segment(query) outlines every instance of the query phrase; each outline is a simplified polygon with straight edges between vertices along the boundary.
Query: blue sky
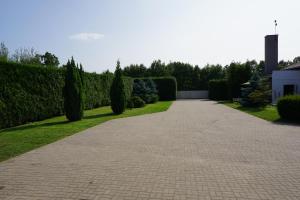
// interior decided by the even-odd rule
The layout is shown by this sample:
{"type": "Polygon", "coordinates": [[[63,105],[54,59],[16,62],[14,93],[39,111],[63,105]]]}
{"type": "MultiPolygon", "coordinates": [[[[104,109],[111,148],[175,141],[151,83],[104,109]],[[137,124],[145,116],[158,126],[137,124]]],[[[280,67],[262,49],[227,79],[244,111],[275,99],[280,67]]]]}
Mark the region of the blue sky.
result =
{"type": "Polygon", "coordinates": [[[300,1],[295,0],[195,0],[50,0],[1,0],[0,25],[1,23],[0,41],[4,42],[12,54],[18,47],[32,47],[40,53],[47,51],[57,54],[62,64],[73,55],[75,60],[82,63],[86,71],[102,72],[107,69],[113,70],[119,58],[123,67],[132,63],[143,63],[148,66],[155,59],[160,59],[165,62],[174,61],[181,61],[199,65],[201,67],[208,63],[213,64],[219,63],[224,65],[234,61],[244,61],[248,59],[255,59],[260,60],[264,59],[264,35],[274,33],[274,19],[278,19],[279,47],[279,59],[292,59],[300,54],[300,32],[299,13],[300,1]]]}

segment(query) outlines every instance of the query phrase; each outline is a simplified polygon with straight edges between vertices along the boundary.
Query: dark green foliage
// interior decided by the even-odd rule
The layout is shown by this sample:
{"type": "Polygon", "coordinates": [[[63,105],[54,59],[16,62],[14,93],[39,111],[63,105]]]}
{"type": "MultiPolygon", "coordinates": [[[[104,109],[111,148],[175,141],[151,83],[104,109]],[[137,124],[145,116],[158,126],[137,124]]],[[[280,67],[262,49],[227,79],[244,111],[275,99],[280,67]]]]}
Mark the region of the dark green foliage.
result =
{"type": "Polygon", "coordinates": [[[149,94],[151,95],[147,95],[147,102],[151,104],[154,103],[155,103],[159,100],[159,96],[156,94],[149,94]]]}
{"type": "Polygon", "coordinates": [[[284,119],[295,120],[300,120],[300,95],[290,95],[282,97],[278,100],[277,107],[280,117],[284,119]]]}
{"type": "Polygon", "coordinates": [[[257,88],[252,92],[249,94],[249,98],[252,103],[252,105],[260,107],[261,106],[265,106],[271,102],[272,98],[271,80],[271,79],[267,77],[264,77],[259,80],[257,88]]]}
{"type": "Polygon", "coordinates": [[[218,79],[220,80],[210,80],[208,85],[209,91],[209,98],[213,100],[227,100],[228,98],[227,80],[223,79],[218,79]]]}
{"type": "Polygon", "coordinates": [[[163,101],[172,100],[176,100],[177,88],[177,83],[175,78],[173,77],[159,77],[157,78],[152,78],[155,83],[157,87],[158,91],[159,100],[163,101]]]}
{"type": "Polygon", "coordinates": [[[126,107],[126,97],[124,85],[124,82],[122,78],[122,71],[120,67],[120,63],[118,60],[117,64],[112,85],[110,91],[111,107],[114,113],[116,114],[120,114],[124,112],[126,107]]]}
{"type": "Polygon", "coordinates": [[[133,96],[139,96],[144,101],[148,104],[150,103],[154,103],[158,101],[158,97],[157,93],[158,93],[156,86],[156,85],[152,79],[150,78],[146,78],[142,79],[136,79],[134,80],[133,89],[133,96]]]}
{"type": "Polygon", "coordinates": [[[300,121],[300,95],[289,95],[280,98],[277,103],[277,109],[280,116],[283,119],[296,121],[300,121]]]}
{"type": "Polygon", "coordinates": [[[123,73],[124,76],[135,77],[133,78],[140,77],[146,77],[148,74],[147,69],[143,64],[137,65],[138,64],[133,64],[129,66],[124,68],[123,73]]]}
{"type": "Polygon", "coordinates": [[[131,100],[133,108],[140,108],[145,106],[145,102],[142,100],[144,99],[142,99],[138,96],[134,96],[130,98],[132,99],[131,100]]]}
{"type": "Polygon", "coordinates": [[[241,92],[241,97],[242,95],[241,102],[240,102],[242,106],[254,106],[258,107],[265,106],[269,103],[271,102],[271,79],[267,77],[260,77],[258,72],[254,72],[252,76],[248,82],[242,85],[241,92]]]}
{"type": "Polygon", "coordinates": [[[44,53],[46,54],[40,56],[43,66],[44,65],[48,67],[58,67],[59,65],[59,61],[57,57],[55,55],[48,52],[44,53]]]}
{"type": "Polygon", "coordinates": [[[206,65],[206,66],[198,71],[199,74],[198,85],[196,89],[207,90],[208,90],[208,85],[210,80],[223,79],[225,78],[225,72],[224,67],[223,69],[221,65],[206,65]]]}
{"type": "Polygon", "coordinates": [[[91,109],[96,108],[102,106],[110,105],[110,89],[112,82],[113,78],[113,74],[101,74],[101,75],[94,73],[84,73],[84,80],[85,96],[84,94],[85,102],[85,109],[91,109]]]}
{"type": "Polygon", "coordinates": [[[171,74],[169,68],[164,64],[166,63],[162,63],[161,60],[154,60],[151,65],[149,69],[148,70],[148,75],[153,77],[157,77],[168,76],[171,74]]]}
{"type": "Polygon", "coordinates": [[[251,76],[251,66],[248,64],[244,64],[236,63],[232,62],[226,69],[226,73],[228,84],[228,91],[229,97],[230,99],[235,98],[241,97],[241,85],[249,80],[251,76]]]}
{"type": "Polygon", "coordinates": [[[133,90],[133,79],[129,77],[122,76],[123,84],[124,82],[125,97],[127,100],[131,98],[133,90]]]}
{"type": "MultiPolygon", "coordinates": [[[[48,68],[0,61],[0,128],[4,128],[19,125],[28,122],[36,121],[64,114],[64,107],[63,88],[65,84],[65,68],[48,68]]],[[[106,105],[110,105],[110,88],[113,78],[113,74],[109,73],[100,74],[92,73],[84,73],[85,103],[85,109],[90,109],[106,105]]],[[[130,98],[132,89],[132,79],[128,78],[125,78],[124,82],[126,90],[126,95],[130,98]]]]}
{"type": "Polygon", "coordinates": [[[83,94],[82,81],[79,73],[79,69],[76,66],[74,59],[72,57],[71,61],[68,61],[66,68],[65,84],[64,91],[64,105],[66,116],[69,121],[74,121],[81,120],[83,116],[84,103],[83,100],[83,94]]]}
{"type": "Polygon", "coordinates": [[[40,120],[54,116],[62,115],[64,110],[63,103],[64,105],[63,97],[64,71],[60,69],[45,68],[6,62],[0,62],[0,101],[2,105],[0,109],[0,128],[15,126],[28,122],[40,120]]]}

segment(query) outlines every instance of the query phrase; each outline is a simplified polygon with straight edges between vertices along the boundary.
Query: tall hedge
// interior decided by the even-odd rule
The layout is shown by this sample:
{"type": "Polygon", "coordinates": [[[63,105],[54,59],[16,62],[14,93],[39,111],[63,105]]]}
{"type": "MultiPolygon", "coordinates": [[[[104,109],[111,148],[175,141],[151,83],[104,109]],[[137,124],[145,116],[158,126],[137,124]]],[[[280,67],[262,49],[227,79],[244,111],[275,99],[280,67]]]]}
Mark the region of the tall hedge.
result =
{"type": "MultiPolygon", "coordinates": [[[[64,115],[64,109],[63,88],[65,84],[65,68],[51,68],[39,66],[34,66],[14,63],[0,62],[0,128],[10,127],[30,122],[41,120],[55,116],[64,115]]],[[[114,76],[111,74],[84,73],[85,101],[85,109],[90,109],[110,104],[110,87],[114,76]]],[[[124,81],[126,96],[131,96],[132,86],[132,80],[126,77],[124,81]]]]}
{"type": "Polygon", "coordinates": [[[209,81],[208,86],[209,94],[209,98],[213,100],[227,100],[228,98],[228,91],[227,80],[221,79],[219,80],[213,80],[209,81]]]}
{"type": "Polygon", "coordinates": [[[85,109],[92,109],[97,107],[110,105],[110,87],[113,79],[113,75],[111,74],[100,75],[95,73],[84,73],[84,78],[85,98],[85,109]]]}
{"type": "Polygon", "coordinates": [[[40,120],[54,116],[62,115],[64,111],[64,102],[62,94],[64,83],[64,71],[53,68],[39,67],[27,65],[23,65],[12,63],[0,62],[0,101],[2,105],[0,109],[0,128],[15,126],[28,122],[40,120]]]}
{"type": "Polygon", "coordinates": [[[175,78],[173,77],[155,77],[153,78],[152,78],[155,83],[157,87],[158,92],[159,100],[163,101],[170,100],[176,100],[177,88],[177,83],[175,78]]]}
{"type": "Polygon", "coordinates": [[[64,105],[66,116],[69,121],[74,121],[81,120],[83,116],[84,102],[83,97],[84,93],[82,84],[83,82],[83,74],[80,75],[78,66],[77,68],[74,60],[72,57],[71,61],[68,61],[66,68],[65,82],[64,91],[64,105]]]}

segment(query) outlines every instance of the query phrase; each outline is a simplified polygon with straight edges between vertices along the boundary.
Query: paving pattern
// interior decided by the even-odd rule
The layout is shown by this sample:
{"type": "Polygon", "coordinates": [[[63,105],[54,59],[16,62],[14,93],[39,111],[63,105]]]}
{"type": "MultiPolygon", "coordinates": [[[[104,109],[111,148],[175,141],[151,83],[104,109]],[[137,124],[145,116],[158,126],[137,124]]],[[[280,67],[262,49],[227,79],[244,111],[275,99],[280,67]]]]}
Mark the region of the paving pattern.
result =
{"type": "Polygon", "coordinates": [[[15,158],[0,163],[0,199],[9,200],[23,199],[34,200],[60,200],[64,199],[75,200],[122,199],[128,200],[135,199],[174,199],[178,200],[197,199],[217,200],[222,199],[241,199],[245,200],[268,199],[300,199],[300,126],[283,125],[275,124],[262,120],[211,101],[187,100],[185,101],[176,101],[167,112],[128,118],[113,120],[15,158]]]}

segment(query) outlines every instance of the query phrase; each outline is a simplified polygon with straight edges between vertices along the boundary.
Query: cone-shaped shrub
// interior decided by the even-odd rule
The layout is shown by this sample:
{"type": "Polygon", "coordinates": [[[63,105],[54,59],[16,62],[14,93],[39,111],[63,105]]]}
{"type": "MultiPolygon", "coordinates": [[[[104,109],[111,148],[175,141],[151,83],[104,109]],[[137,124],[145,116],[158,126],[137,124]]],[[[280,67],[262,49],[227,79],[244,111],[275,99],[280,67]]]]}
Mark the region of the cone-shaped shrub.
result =
{"type": "Polygon", "coordinates": [[[72,56],[71,61],[68,61],[66,68],[65,84],[64,91],[64,104],[66,116],[69,121],[74,121],[81,120],[83,116],[83,108],[84,104],[83,99],[83,92],[82,81],[79,73],[79,69],[77,68],[74,60],[72,56]]]}
{"type": "Polygon", "coordinates": [[[126,99],[124,85],[122,78],[122,72],[120,67],[120,63],[118,60],[114,76],[114,77],[110,92],[111,106],[112,109],[115,114],[120,114],[124,112],[126,105],[126,99]]]}

